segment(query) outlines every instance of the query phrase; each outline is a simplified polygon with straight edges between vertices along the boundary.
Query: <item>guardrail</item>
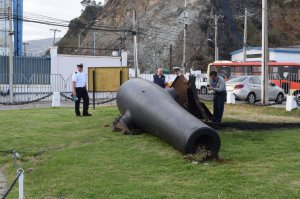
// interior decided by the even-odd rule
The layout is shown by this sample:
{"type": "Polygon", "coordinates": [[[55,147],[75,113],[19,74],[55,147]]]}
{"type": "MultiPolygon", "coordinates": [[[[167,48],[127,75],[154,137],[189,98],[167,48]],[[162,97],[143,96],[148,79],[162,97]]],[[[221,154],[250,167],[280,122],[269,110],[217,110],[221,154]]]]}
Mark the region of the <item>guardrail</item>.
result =
{"type": "Polygon", "coordinates": [[[17,165],[18,152],[14,150],[10,150],[12,151],[0,151],[0,153],[11,154],[13,154],[14,165],[17,169],[17,174],[15,178],[3,195],[1,199],[6,199],[7,197],[16,185],[18,181],[18,191],[19,199],[24,199],[24,170],[17,165]]]}

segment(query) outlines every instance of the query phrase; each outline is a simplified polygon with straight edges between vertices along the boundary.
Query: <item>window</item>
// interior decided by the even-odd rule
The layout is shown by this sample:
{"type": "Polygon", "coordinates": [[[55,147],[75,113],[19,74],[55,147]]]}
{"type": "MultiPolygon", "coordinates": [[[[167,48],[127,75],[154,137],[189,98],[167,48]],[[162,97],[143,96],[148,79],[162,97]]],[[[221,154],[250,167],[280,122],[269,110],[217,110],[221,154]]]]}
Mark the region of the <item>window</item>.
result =
{"type": "Polygon", "coordinates": [[[257,77],[253,77],[253,80],[254,84],[261,84],[261,82],[259,78],[257,77]]]}
{"type": "Polygon", "coordinates": [[[250,78],[249,81],[250,84],[254,84],[253,78],[250,78]]]}
{"type": "Polygon", "coordinates": [[[262,56],[262,54],[247,54],[246,57],[249,58],[261,58],[262,56]]]}
{"type": "Polygon", "coordinates": [[[273,71],[271,72],[275,73],[278,73],[278,67],[272,67],[273,71]]]}
{"type": "Polygon", "coordinates": [[[233,83],[242,82],[248,78],[244,76],[240,77],[234,78],[228,81],[227,83],[233,83]]]}

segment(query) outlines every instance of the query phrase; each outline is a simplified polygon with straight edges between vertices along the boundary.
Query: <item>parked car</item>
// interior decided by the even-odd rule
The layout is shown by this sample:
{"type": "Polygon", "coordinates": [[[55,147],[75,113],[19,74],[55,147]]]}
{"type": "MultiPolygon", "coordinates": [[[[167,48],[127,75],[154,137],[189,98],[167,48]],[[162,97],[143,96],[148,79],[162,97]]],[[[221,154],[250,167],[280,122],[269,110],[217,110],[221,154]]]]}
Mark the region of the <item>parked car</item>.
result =
{"type": "MultiPolygon", "coordinates": [[[[226,88],[227,92],[233,92],[237,100],[245,100],[250,103],[252,104],[256,102],[261,100],[261,81],[259,76],[241,76],[232,79],[226,82],[226,88]]],[[[284,90],[275,84],[271,82],[269,84],[268,91],[269,99],[270,101],[274,101],[279,104],[282,104],[284,100],[284,90]]]]}
{"type": "Polygon", "coordinates": [[[198,93],[202,94],[203,95],[207,94],[208,90],[207,91],[208,79],[207,74],[203,74],[205,73],[201,74],[197,74],[195,75],[196,77],[196,82],[195,82],[198,93]]]}

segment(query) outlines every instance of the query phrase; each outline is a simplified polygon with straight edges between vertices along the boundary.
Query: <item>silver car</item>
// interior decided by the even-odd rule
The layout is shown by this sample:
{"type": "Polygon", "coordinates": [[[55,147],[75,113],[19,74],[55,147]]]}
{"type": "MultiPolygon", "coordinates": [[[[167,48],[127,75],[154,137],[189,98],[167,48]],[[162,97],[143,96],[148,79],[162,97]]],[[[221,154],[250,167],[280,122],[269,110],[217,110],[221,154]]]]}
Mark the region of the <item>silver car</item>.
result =
{"type": "MultiPolygon", "coordinates": [[[[261,100],[261,81],[259,76],[241,76],[232,79],[226,82],[226,88],[227,92],[233,92],[237,100],[245,100],[250,103],[252,104],[256,102],[261,100]]],[[[270,101],[274,101],[279,104],[282,104],[284,100],[284,90],[273,83],[272,82],[269,84],[268,91],[269,99],[270,101]]]]}

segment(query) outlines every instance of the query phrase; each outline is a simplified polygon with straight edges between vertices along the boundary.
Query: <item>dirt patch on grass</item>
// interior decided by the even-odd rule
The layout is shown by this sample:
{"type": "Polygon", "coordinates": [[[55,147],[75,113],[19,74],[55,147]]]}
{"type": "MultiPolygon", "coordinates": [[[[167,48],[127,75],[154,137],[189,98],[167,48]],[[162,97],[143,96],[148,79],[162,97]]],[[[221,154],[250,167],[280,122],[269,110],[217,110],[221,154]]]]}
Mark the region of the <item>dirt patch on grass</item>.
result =
{"type": "Polygon", "coordinates": [[[4,174],[0,171],[0,197],[1,199],[4,195],[6,191],[7,180],[4,174]]]}

